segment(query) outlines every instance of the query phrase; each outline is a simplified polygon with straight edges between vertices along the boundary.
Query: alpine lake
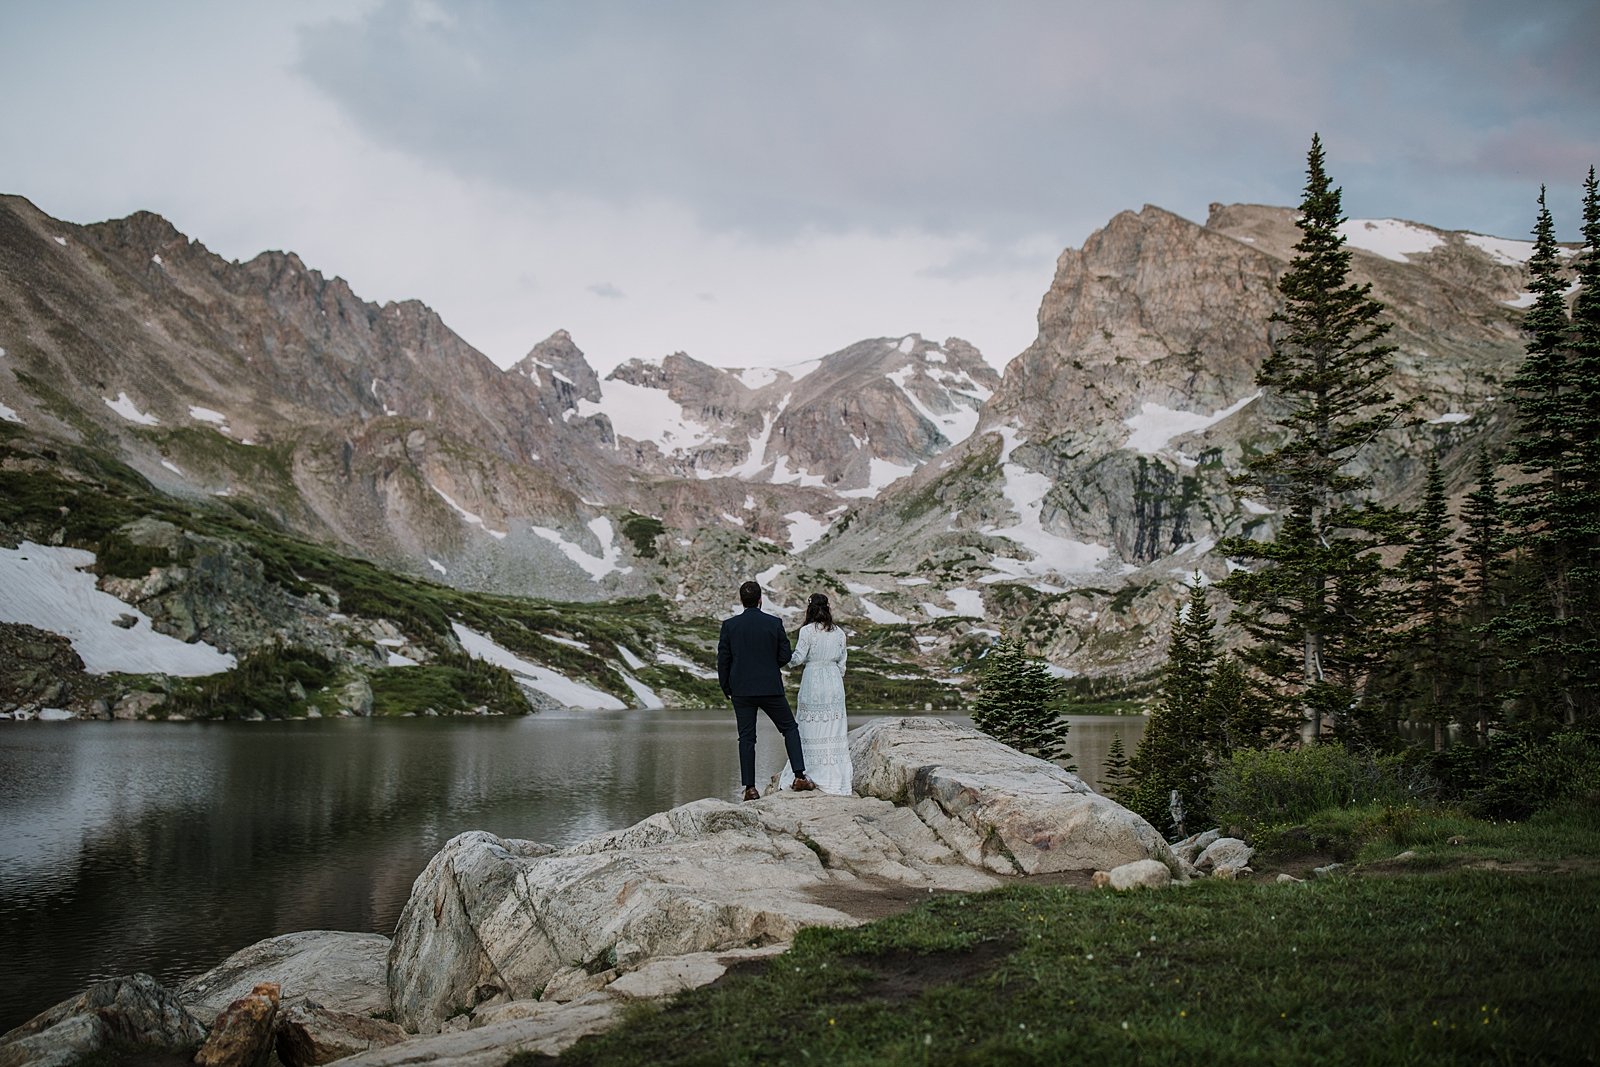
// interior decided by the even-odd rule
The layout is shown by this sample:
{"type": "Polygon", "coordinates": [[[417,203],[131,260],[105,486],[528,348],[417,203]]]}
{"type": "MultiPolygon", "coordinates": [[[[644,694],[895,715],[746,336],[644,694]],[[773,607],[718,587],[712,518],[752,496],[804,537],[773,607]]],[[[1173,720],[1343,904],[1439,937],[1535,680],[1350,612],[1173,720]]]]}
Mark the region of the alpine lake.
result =
{"type": "MultiPolygon", "coordinates": [[[[547,711],[521,718],[396,718],[237,722],[17,722],[0,727],[0,1033],[101,978],[143,971],[173,985],[263,938],[305,929],[391,932],[419,871],[448,839],[469,829],[565,846],[701,797],[738,798],[737,752],[731,710],[547,711]]],[[[1136,716],[1072,716],[1068,746],[1081,776],[1095,788],[1114,737],[1132,753],[1147,721],[1136,716]]],[[[764,790],[785,760],[778,732],[762,717],[758,727],[758,785],[764,790]]],[[[851,713],[852,728],[876,716],[907,712],[851,713]]]]}

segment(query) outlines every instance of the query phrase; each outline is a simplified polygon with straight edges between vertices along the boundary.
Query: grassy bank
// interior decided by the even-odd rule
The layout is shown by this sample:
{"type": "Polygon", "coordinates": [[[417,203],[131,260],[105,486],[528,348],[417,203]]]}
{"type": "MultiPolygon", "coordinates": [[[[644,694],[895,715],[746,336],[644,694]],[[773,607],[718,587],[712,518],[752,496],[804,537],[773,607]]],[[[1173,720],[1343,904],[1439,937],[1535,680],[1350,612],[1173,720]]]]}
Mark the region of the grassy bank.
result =
{"type": "MultiPolygon", "coordinates": [[[[883,1064],[1254,1063],[1258,1064],[1596,1062],[1600,1049],[1589,1015],[1600,991],[1600,864],[1591,848],[1598,810],[1590,804],[1556,813],[1522,830],[1456,818],[1449,864],[1437,855],[1415,870],[1384,863],[1350,877],[1296,884],[1198,882],[1186,888],[1126,894],[1024,884],[981,895],[938,897],[909,912],[856,930],[804,930],[791,951],[762,969],[746,968],[657,1012],[640,1011],[624,1027],[577,1044],[559,1059],[563,1064],[883,1064]],[[1476,868],[1485,854],[1516,858],[1514,867],[1476,868]]],[[[548,1061],[525,1055],[515,1067],[548,1061]]]]}

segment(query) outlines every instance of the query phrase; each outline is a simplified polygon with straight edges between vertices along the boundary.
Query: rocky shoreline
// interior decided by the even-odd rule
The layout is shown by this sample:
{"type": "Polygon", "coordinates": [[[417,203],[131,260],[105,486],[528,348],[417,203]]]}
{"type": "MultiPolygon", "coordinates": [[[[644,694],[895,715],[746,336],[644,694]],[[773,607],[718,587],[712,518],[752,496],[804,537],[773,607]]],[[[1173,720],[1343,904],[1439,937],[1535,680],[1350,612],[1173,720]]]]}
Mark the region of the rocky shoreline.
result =
{"type": "Polygon", "coordinates": [[[0,1037],[0,1067],[66,1067],[104,1049],[130,1045],[195,1055],[202,1067],[263,1066],[274,1052],[286,1067],[342,1061],[353,1067],[429,1062],[490,1067],[523,1050],[554,1054],[586,1035],[608,1028],[631,1002],[664,998],[718,979],[730,966],[784,952],[797,931],[808,926],[853,926],[904,907],[921,894],[981,891],[1023,876],[1055,876],[1123,888],[1185,881],[1207,865],[1236,873],[1249,858],[1241,843],[1189,840],[1174,849],[1149,824],[1049,762],[1023,755],[969,728],[932,718],[878,719],[851,732],[855,796],[779,793],[745,804],[703,798],[563,849],[471,831],[449,841],[417,878],[393,936],[325,931],[286,934],[253,945],[171,991],[140,974],[101,982],[0,1037]]]}

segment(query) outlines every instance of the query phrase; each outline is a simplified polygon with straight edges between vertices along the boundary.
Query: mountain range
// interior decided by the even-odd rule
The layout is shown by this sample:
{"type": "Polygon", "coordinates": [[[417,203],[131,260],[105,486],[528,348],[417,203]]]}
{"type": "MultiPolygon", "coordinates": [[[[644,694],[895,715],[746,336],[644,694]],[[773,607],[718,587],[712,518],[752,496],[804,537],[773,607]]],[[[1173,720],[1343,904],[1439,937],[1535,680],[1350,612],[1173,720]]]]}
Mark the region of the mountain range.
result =
{"type": "MultiPolygon", "coordinates": [[[[998,371],[968,342],[907,336],[867,339],[793,367],[716,368],[682,353],[625,362],[601,379],[565,330],[540,341],[514,366],[501,370],[418,301],[375,305],[287,252],[228,262],[149,212],[88,226],[59,221],[12,195],[0,198],[0,420],[42,450],[58,444],[115,458],[176,499],[226,498],[251,506],[287,530],[395,570],[468,590],[592,602],[659,594],[686,618],[725,614],[739,580],[756,575],[770,590],[769,606],[791,614],[813,588],[832,590],[841,617],[895,631],[904,657],[934,669],[972,638],[1009,626],[1063,673],[1138,677],[1160,662],[1169,616],[1185,581],[1227,573],[1213,545],[1227,533],[1269,536],[1276,520],[1269,503],[1236,496],[1228,476],[1275,434],[1272,402],[1253,381],[1272,340],[1270,320],[1298,233],[1291,208],[1215,204],[1203,225],[1151,206],[1121,214],[1059,259],[1039,305],[1037,340],[998,371]]],[[[1513,417],[1502,386],[1521,360],[1528,244],[1391,219],[1347,222],[1354,272],[1388,308],[1397,349],[1392,387],[1414,412],[1359,455],[1386,501],[1414,500],[1430,452],[1437,452],[1454,491],[1464,489],[1475,449],[1504,439],[1513,417]]]]}

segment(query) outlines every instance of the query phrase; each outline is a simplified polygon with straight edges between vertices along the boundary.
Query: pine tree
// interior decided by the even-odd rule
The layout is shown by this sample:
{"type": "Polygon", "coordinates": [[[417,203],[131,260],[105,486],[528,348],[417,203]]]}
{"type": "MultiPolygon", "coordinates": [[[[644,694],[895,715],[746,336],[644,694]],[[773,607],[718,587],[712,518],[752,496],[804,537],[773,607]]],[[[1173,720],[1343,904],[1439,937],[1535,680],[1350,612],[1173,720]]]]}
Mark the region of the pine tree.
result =
{"type": "MultiPolygon", "coordinates": [[[[1510,382],[1520,424],[1508,452],[1527,479],[1510,490],[1507,511],[1526,565],[1518,568],[1519,582],[1509,609],[1496,620],[1496,631],[1524,681],[1522,692],[1535,720],[1571,724],[1590,715],[1596,698],[1596,649],[1593,594],[1595,514],[1584,488],[1595,476],[1583,467],[1595,446],[1579,437],[1595,416],[1582,408],[1595,399],[1579,378],[1580,366],[1592,367],[1588,357],[1568,348],[1573,341],[1583,344],[1584,326],[1568,322],[1565,298],[1566,287],[1554,234],[1554,223],[1541,188],[1529,274],[1534,301],[1522,323],[1527,339],[1524,362],[1510,382]]],[[[1588,254],[1582,266],[1594,273],[1588,254]]]]}
{"type": "Polygon", "coordinates": [[[1476,487],[1466,495],[1461,512],[1462,533],[1459,540],[1465,565],[1463,583],[1466,599],[1464,614],[1473,653],[1466,702],[1479,738],[1487,738],[1491,726],[1498,723],[1504,676],[1501,650],[1494,633],[1494,623],[1505,606],[1505,585],[1507,545],[1499,489],[1499,479],[1488,451],[1480,447],[1477,454],[1476,487]]]}
{"type": "Polygon", "coordinates": [[[1021,751],[1049,760],[1070,761],[1071,755],[1064,749],[1070,726],[1055,708],[1061,686],[1040,661],[1027,655],[1020,641],[1003,633],[985,658],[979,676],[978,692],[972,704],[972,721],[979,730],[1021,751]]]}
{"type": "Polygon", "coordinates": [[[1191,587],[1189,601],[1175,612],[1160,695],[1131,764],[1136,782],[1127,799],[1128,806],[1156,826],[1168,825],[1170,794],[1176,789],[1190,823],[1198,825],[1209,817],[1209,785],[1212,749],[1218,733],[1206,718],[1205,700],[1216,656],[1215,639],[1205,586],[1196,581],[1191,587]]]}
{"type": "Polygon", "coordinates": [[[1103,785],[1102,793],[1111,799],[1120,801],[1131,792],[1134,776],[1130,762],[1120,736],[1114,736],[1103,764],[1101,779],[1103,785]]]}
{"type": "Polygon", "coordinates": [[[1436,456],[1430,456],[1422,504],[1411,520],[1411,544],[1399,568],[1408,582],[1408,605],[1414,625],[1407,632],[1405,641],[1407,673],[1415,679],[1414,715],[1432,724],[1434,750],[1443,751],[1455,701],[1451,700],[1455,687],[1459,657],[1456,620],[1459,582],[1463,573],[1452,558],[1452,542],[1444,483],[1436,456]]]}
{"type": "Polygon", "coordinates": [[[1213,737],[1209,758],[1213,767],[1229,759],[1235,751],[1257,750],[1279,744],[1291,738],[1296,724],[1275,711],[1272,703],[1255,691],[1237,657],[1229,654],[1218,657],[1202,705],[1202,713],[1213,737]]]}
{"type": "Polygon", "coordinates": [[[1572,634],[1568,644],[1575,661],[1569,663],[1575,719],[1593,724],[1600,715],[1600,184],[1591,165],[1584,185],[1583,216],[1583,246],[1577,265],[1578,289],[1571,313],[1570,348],[1571,358],[1569,418],[1576,447],[1570,491],[1568,539],[1572,556],[1570,574],[1572,634]]]}
{"type": "Polygon", "coordinates": [[[1365,497],[1372,482],[1346,470],[1360,450],[1392,424],[1403,409],[1385,388],[1394,347],[1383,342],[1389,330],[1382,304],[1370,297],[1370,286],[1349,282],[1351,256],[1340,233],[1342,192],[1327,177],[1320,137],[1312,137],[1296,255],[1278,284],[1285,308],[1272,316],[1274,343],[1256,378],[1270,404],[1282,408],[1283,442],[1251,460],[1236,485],[1277,503],[1285,519],[1275,541],[1265,543],[1238,536],[1224,540],[1221,550],[1248,565],[1222,584],[1237,606],[1234,615],[1255,641],[1244,653],[1251,665],[1301,708],[1317,737],[1325,726],[1352,717],[1362,731],[1372,726],[1357,718],[1367,676],[1383,660],[1393,607],[1378,550],[1399,540],[1396,516],[1365,497]]]}

